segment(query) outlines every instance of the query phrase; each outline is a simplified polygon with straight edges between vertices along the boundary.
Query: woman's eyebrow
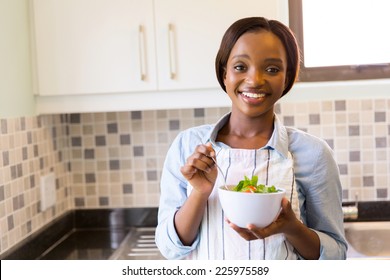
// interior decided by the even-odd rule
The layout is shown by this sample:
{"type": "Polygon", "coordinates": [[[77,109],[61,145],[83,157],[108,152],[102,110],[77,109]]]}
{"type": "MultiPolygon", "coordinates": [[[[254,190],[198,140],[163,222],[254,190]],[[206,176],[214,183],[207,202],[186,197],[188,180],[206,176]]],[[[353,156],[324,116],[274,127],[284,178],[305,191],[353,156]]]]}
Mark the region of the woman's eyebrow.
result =
{"type": "Polygon", "coordinates": [[[237,54],[239,55],[235,55],[231,58],[233,59],[242,58],[249,58],[249,55],[245,54],[237,54]]]}
{"type": "Polygon", "coordinates": [[[264,60],[267,62],[278,63],[283,63],[283,60],[280,58],[268,58],[264,60]]]}
{"type": "MultiPolygon", "coordinates": [[[[280,58],[274,57],[276,58],[270,57],[272,58],[267,58],[263,61],[270,63],[268,62],[275,63],[283,63],[284,61],[280,58]]],[[[237,54],[239,55],[234,55],[232,58],[232,59],[245,58],[249,59],[249,55],[245,54],[237,54]]]]}

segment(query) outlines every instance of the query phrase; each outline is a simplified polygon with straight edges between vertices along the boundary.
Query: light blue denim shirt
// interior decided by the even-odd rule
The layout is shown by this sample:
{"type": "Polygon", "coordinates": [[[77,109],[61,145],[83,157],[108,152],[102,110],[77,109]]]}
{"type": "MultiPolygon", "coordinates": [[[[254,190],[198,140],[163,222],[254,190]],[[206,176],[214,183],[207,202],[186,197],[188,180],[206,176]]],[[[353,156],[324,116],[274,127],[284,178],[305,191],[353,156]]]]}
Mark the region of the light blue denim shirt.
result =
{"type": "MultiPolygon", "coordinates": [[[[301,216],[301,221],[308,227],[316,232],[320,239],[320,259],[346,259],[347,244],[344,236],[341,189],[338,167],[334,159],[332,151],[325,141],[300,130],[283,126],[275,115],[274,132],[268,143],[263,149],[273,149],[286,156],[289,151],[294,157],[294,172],[301,216]]],[[[174,216],[177,210],[183,205],[187,198],[187,182],[180,172],[180,167],[184,165],[187,159],[194,151],[197,145],[211,141],[217,146],[227,146],[222,143],[214,143],[218,132],[229,119],[231,114],[227,114],[214,125],[203,125],[185,130],[178,135],[169,148],[164,165],[161,180],[161,192],[158,216],[158,225],[156,231],[156,243],[162,254],[168,259],[183,259],[195,249],[199,242],[199,236],[191,246],[184,246],[177,235],[174,224],[174,216]]]]}

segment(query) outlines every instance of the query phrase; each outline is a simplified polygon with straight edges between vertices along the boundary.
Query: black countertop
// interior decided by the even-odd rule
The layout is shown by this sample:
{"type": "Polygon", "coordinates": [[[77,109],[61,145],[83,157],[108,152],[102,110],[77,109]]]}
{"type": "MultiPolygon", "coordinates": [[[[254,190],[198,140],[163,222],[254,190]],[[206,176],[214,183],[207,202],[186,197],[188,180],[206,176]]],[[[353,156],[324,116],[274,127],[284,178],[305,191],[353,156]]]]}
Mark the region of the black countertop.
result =
{"type": "MultiPolygon", "coordinates": [[[[70,211],[55,220],[17,245],[0,256],[0,259],[21,260],[46,259],[59,260],[73,259],[74,260],[102,260],[109,259],[112,254],[116,251],[130,230],[136,227],[156,227],[157,223],[157,208],[120,208],[118,209],[78,209],[70,211]]],[[[358,215],[357,219],[345,219],[345,222],[384,221],[390,221],[390,201],[363,201],[357,203],[358,209],[358,215]]],[[[354,203],[345,202],[343,206],[350,205],[354,203]]]]}
{"type": "Polygon", "coordinates": [[[349,206],[357,204],[358,211],[358,215],[356,219],[345,219],[345,222],[352,222],[383,221],[390,221],[390,201],[360,201],[356,203],[352,202],[347,202],[343,203],[343,206],[349,206]]]}
{"type": "Polygon", "coordinates": [[[58,218],[11,249],[0,256],[0,259],[21,260],[43,259],[60,260],[65,260],[69,259],[78,260],[82,259],[89,260],[101,260],[108,259],[115,251],[119,246],[131,228],[138,227],[155,227],[157,224],[157,208],[122,208],[118,209],[88,209],[84,210],[78,209],[70,211],[58,218]]]}

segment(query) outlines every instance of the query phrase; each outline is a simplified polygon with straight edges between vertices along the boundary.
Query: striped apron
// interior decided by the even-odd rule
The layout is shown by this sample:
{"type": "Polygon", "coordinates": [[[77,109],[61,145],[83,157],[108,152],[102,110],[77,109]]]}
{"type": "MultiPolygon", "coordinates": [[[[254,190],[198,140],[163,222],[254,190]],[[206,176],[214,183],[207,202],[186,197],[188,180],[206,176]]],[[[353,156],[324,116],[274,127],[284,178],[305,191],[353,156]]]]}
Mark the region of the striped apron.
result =
{"type": "MultiPolygon", "coordinates": [[[[200,240],[198,245],[194,251],[186,258],[191,259],[206,260],[273,259],[297,259],[298,257],[292,246],[285,238],[283,234],[278,234],[262,239],[247,241],[227,225],[224,214],[219,201],[217,188],[225,183],[219,171],[214,189],[209,198],[200,228],[200,240]]],[[[215,148],[217,155],[217,161],[226,176],[227,185],[235,185],[246,176],[250,178],[254,175],[258,175],[258,184],[274,185],[277,187],[286,189],[286,195],[289,199],[293,209],[299,219],[299,204],[295,184],[292,155],[289,152],[287,159],[275,150],[269,149],[251,150],[222,148],[215,148]]],[[[190,185],[187,190],[189,196],[192,189],[190,185]]]]}

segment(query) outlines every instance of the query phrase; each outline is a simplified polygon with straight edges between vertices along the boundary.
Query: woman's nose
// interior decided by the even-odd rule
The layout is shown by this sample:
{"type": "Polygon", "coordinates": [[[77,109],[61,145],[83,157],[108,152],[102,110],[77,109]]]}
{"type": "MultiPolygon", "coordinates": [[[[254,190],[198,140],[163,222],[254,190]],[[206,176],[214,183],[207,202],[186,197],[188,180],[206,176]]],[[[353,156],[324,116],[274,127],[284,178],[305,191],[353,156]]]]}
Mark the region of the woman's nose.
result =
{"type": "Polygon", "coordinates": [[[256,69],[253,70],[248,72],[247,81],[247,82],[252,84],[255,85],[260,85],[264,84],[264,73],[261,71],[256,69]]]}

